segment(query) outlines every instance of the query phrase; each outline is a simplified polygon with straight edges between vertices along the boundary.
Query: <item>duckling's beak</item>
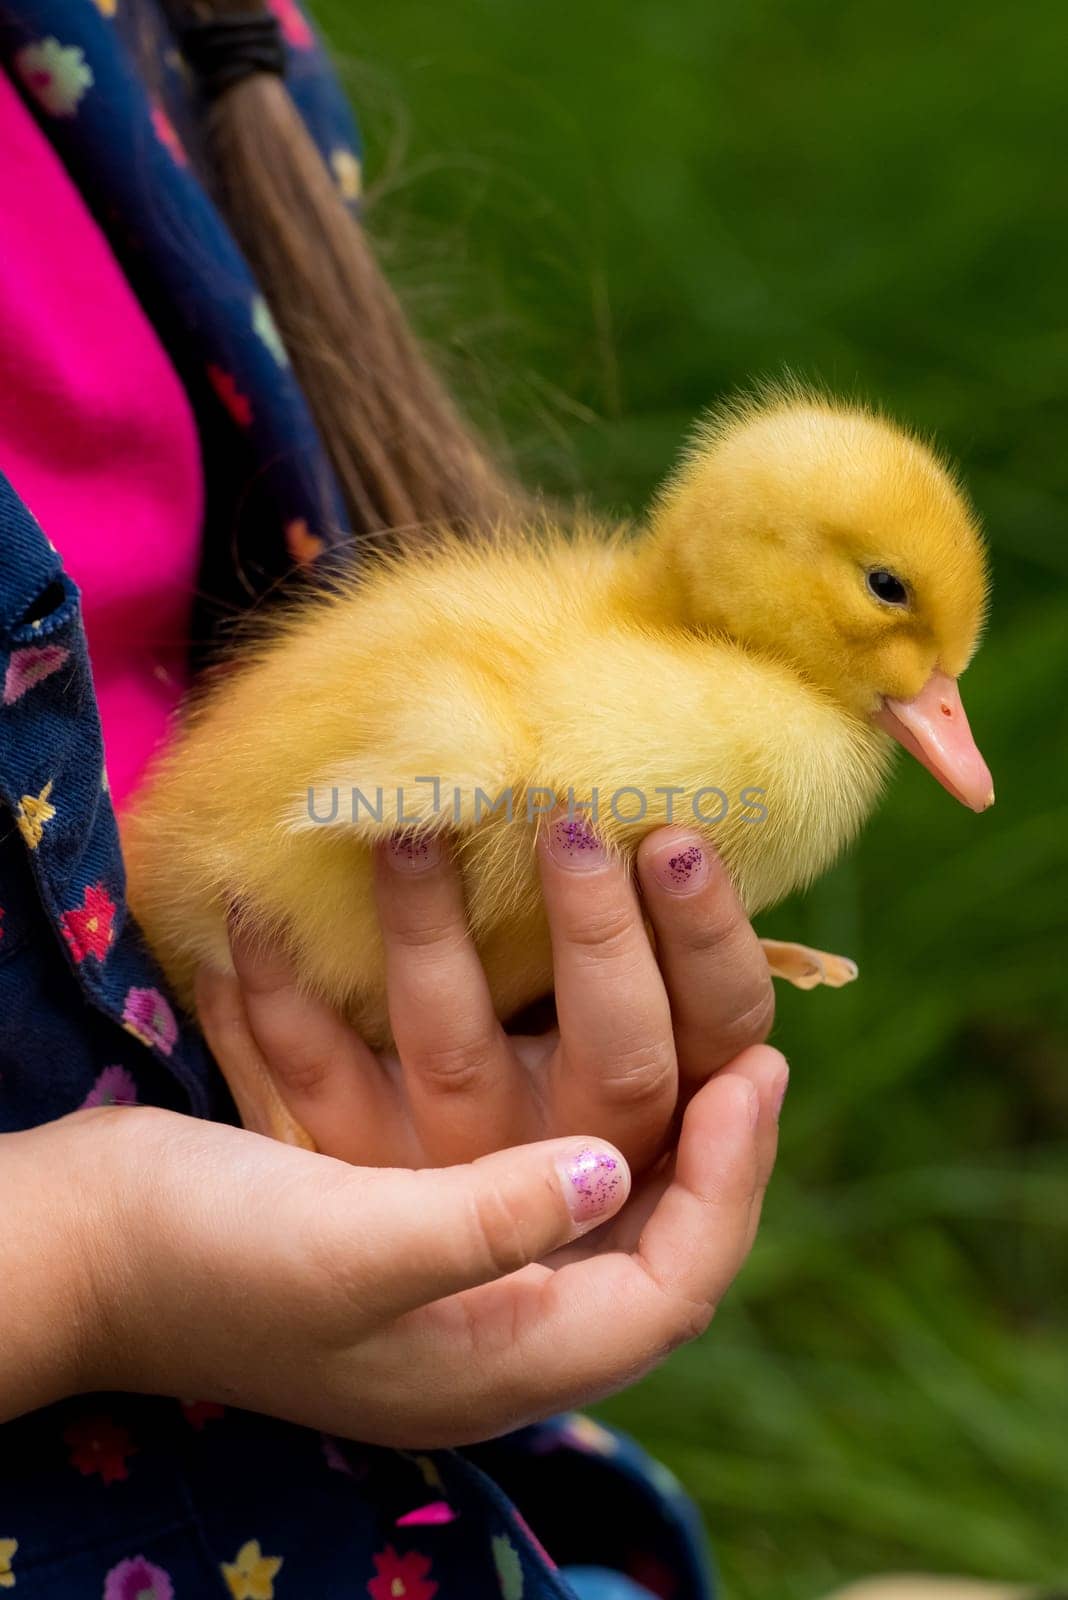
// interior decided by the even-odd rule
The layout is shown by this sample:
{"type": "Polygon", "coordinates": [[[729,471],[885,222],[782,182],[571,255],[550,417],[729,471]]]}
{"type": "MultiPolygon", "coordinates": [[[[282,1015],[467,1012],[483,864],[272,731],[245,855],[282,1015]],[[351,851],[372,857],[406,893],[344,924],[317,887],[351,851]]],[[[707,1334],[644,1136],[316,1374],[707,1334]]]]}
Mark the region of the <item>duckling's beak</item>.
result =
{"type": "Polygon", "coordinates": [[[995,800],[991,774],[975,743],[961,699],[957,681],[943,672],[935,671],[917,697],[907,701],[886,698],[873,720],[921,762],[938,780],[949,793],[976,812],[985,811],[995,800]]]}

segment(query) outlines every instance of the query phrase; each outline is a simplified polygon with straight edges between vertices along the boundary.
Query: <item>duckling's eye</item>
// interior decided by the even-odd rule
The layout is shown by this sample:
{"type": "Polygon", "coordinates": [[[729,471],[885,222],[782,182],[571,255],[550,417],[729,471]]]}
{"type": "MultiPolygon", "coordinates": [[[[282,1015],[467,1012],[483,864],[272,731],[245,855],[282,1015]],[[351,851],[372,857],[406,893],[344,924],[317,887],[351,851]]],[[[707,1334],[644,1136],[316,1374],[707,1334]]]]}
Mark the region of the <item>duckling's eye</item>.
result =
{"type": "Polygon", "coordinates": [[[872,569],[867,572],[866,577],[868,589],[874,597],[885,603],[903,607],[908,601],[908,592],[904,583],[892,573],[885,569],[872,569]]]}

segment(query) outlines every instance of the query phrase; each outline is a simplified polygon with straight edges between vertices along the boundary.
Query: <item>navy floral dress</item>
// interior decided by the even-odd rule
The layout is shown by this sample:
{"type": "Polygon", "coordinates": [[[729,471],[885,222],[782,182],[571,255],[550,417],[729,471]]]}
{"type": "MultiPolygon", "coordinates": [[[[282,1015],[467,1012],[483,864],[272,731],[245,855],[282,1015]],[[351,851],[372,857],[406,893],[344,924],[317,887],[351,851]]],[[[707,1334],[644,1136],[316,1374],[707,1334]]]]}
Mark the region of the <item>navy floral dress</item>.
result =
{"type": "MultiPolygon", "coordinates": [[[[604,1600],[707,1600],[711,1588],[695,1514],[673,1478],[628,1440],[579,1415],[566,1416],[472,1450],[418,1453],[369,1448],[210,1403],[102,1395],[73,1400],[0,1427],[0,1589],[49,1600],[356,1600],[535,1600],[579,1595],[604,1600]]],[[[200,120],[187,69],[156,0],[0,0],[0,60],[65,162],[168,350],[197,414],[207,493],[196,639],[347,538],[344,510],[326,457],[261,293],[192,164],[200,120]],[[159,68],[148,86],[134,64],[150,56],[159,68]]],[[[145,1102],[197,1116],[233,1120],[233,1106],[198,1034],[179,1017],[125,910],[123,873],[77,590],[36,520],[0,475],[0,1131],[22,1130],[88,1104],[145,1102]]],[[[287,49],[288,86],[345,200],[358,207],[361,169],[358,133],[309,23],[293,0],[273,0],[287,49]]]]}

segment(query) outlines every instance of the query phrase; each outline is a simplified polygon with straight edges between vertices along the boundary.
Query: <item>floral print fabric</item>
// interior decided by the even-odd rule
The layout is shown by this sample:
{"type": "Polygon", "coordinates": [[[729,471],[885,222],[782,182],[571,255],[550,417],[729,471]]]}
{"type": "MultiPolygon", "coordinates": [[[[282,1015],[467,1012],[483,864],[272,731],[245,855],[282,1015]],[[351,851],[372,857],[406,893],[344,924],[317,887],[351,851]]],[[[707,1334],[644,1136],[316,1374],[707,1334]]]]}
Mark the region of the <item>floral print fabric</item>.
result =
{"type": "MultiPolygon", "coordinates": [[[[48,1600],[431,1600],[575,1600],[567,1569],[557,1569],[516,1507],[468,1453],[442,1451],[427,1455],[366,1447],[322,1436],[216,1404],[116,1397],[70,1403],[7,1425],[0,1460],[0,1586],[48,1600]],[[451,1517],[412,1526],[408,1512],[425,1494],[431,1476],[451,1517]]],[[[539,1463],[545,1477],[572,1457],[579,1475],[564,1474],[576,1498],[570,1542],[589,1538],[591,1551],[603,1561],[606,1540],[614,1539],[622,1570],[579,1563],[575,1585],[583,1600],[695,1600],[706,1593],[677,1550],[655,1526],[647,1482],[648,1458],[617,1434],[610,1457],[572,1452],[564,1417],[485,1449],[510,1455],[539,1463]],[[634,1525],[620,1534],[620,1514],[634,1525]]]]}

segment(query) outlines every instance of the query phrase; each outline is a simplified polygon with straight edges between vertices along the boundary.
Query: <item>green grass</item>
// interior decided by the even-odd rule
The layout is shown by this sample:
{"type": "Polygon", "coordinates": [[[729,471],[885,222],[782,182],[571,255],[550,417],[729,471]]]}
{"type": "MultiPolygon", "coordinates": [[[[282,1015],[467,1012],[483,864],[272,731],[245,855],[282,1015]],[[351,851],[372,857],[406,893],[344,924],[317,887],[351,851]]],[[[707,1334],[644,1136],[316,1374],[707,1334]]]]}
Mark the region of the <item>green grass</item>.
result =
{"type": "Polygon", "coordinates": [[[851,1575],[908,1566],[1044,1582],[1068,1579],[1068,1175],[1068,712],[1068,538],[1068,322],[1065,318],[1068,198],[1060,139],[1068,16],[1059,0],[832,3],[827,0],[634,0],[521,6],[490,0],[363,7],[323,0],[318,8],[364,118],[374,222],[394,277],[471,408],[531,478],[614,511],[641,507],[695,411],[752,375],[790,368],[875,397],[941,438],[960,459],[992,538],[997,594],[988,640],[965,685],[973,723],[996,776],[999,806],[980,819],[953,805],[918,768],[903,771],[859,848],[805,899],[768,918],[767,930],[850,951],[862,964],[862,982],[843,994],[783,995],[776,1037],[795,1064],[779,1166],[757,1252],[708,1336],[602,1412],[632,1429],[684,1479],[706,1513],[729,1594],[743,1600],[814,1596],[851,1575]]]}

